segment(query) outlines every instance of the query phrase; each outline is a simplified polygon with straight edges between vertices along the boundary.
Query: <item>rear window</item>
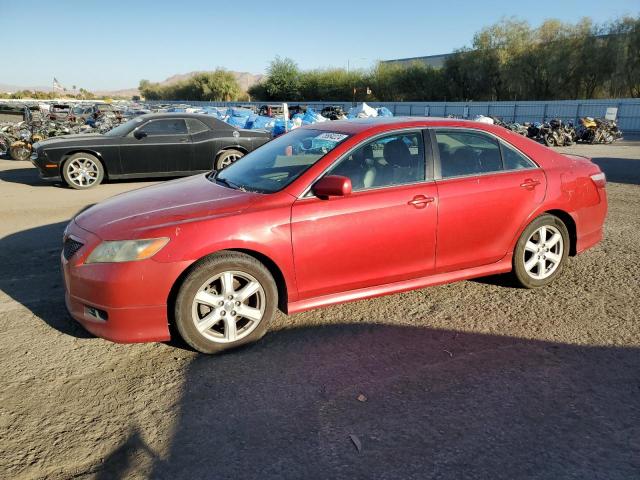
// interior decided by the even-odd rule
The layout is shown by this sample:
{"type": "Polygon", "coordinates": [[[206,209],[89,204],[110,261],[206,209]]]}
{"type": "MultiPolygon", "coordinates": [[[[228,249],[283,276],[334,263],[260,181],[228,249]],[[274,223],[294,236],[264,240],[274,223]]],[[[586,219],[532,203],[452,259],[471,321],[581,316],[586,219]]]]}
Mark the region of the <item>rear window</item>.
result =
{"type": "Polygon", "coordinates": [[[191,118],[186,119],[186,120],[188,127],[189,130],[192,135],[195,134],[201,133],[205,131],[210,130],[209,129],[204,123],[199,120],[191,118]]]}

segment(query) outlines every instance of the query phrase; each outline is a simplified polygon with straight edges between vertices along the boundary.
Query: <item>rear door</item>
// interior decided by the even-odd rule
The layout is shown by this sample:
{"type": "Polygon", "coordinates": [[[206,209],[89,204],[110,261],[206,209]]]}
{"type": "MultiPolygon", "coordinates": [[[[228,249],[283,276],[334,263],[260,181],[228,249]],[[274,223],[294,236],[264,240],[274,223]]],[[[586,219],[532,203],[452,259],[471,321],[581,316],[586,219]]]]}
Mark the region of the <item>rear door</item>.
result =
{"type": "Polygon", "coordinates": [[[154,173],[167,174],[184,172],[190,170],[192,151],[192,143],[184,118],[163,118],[150,120],[133,130],[128,136],[124,138],[120,148],[121,160],[123,168],[123,174],[135,174],[154,173]],[[136,137],[136,132],[144,133],[144,136],[136,137]]]}
{"type": "Polygon", "coordinates": [[[435,173],[439,199],[436,268],[437,272],[457,270],[494,263],[503,258],[514,246],[514,237],[529,216],[545,198],[546,178],[543,171],[534,162],[512,146],[492,135],[479,130],[462,128],[450,129],[432,129],[435,158],[435,173]]]}

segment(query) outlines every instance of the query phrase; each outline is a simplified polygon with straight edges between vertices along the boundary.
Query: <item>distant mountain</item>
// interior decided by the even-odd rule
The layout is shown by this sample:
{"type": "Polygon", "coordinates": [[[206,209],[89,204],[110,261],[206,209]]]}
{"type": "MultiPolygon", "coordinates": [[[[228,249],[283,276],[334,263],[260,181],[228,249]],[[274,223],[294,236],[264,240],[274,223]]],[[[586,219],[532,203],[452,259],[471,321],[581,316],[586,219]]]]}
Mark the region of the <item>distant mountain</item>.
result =
{"type": "Polygon", "coordinates": [[[0,83],[0,92],[5,93],[11,93],[22,90],[26,90],[47,92],[52,91],[52,85],[46,86],[20,86],[0,83]]]}
{"type": "MultiPolygon", "coordinates": [[[[257,74],[253,74],[246,72],[241,72],[229,71],[235,77],[243,91],[247,91],[253,85],[260,82],[264,77],[264,75],[257,74]]],[[[208,71],[194,71],[183,74],[174,74],[158,84],[163,85],[168,85],[189,79],[198,74],[203,73],[208,73],[208,71]]]]}
{"type": "MultiPolygon", "coordinates": [[[[239,72],[231,71],[238,82],[242,91],[246,91],[252,86],[261,81],[265,75],[253,74],[246,72],[239,72]]],[[[92,92],[98,96],[129,97],[140,94],[137,87],[124,89],[114,90],[98,90],[92,92]]],[[[10,93],[21,90],[34,90],[47,92],[52,90],[52,86],[45,87],[43,86],[20,86],[4,84],[0,83],[0,92],[8,92],[10,93]]],[[[206,73],[206,71],[193,71],[182,74],[176,74],[169,77],[163,81],[159,82],[160,85],[167,85],[186,80],[200,73],[206,73]]],[[[68,93],[76,93],[69,89],[68,93]]]]}
{"type": "MultiPolygon", "coordinates": [[[[247,91],[252,86],[261,81],[264,77],[264,75],[258,74],[253,74],[246,72],[241,72],[229,71],[236,79],[242,91],[247,91]]],[[[209,71],[193,71],[186,73],[173,75],[158,83],[162,86],[173,84],[187,80],[200,73],[206,73],[209,71]]],[[[130,88],[132,89],[112,90],[97,91],[93,93],[97,95],[130,97],[134,95],[139,95],[139,92],[137,88],[130,88]]]]}

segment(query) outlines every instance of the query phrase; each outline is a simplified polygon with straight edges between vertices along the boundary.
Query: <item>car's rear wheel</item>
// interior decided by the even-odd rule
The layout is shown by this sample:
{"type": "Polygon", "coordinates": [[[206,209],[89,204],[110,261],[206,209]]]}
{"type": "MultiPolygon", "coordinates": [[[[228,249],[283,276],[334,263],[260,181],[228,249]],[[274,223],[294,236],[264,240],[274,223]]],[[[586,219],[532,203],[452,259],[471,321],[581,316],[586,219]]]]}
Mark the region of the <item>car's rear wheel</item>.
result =
{"type": "Polygon", "coordinates": [[[252,256],[234,252],[221,252],[199,262],[190,270],[179,289],[175,304],[175,321],[177,329],[184,340],[197,351],[204,353],[215,353],[259,340],[266,332],[269,324],[275,314],[278,301],[278,293],[274,279],[266,267],[252,256]]]}
{"type": "Polygon", "coordinates": [[[513,260],[513,271],[518,282],[525,288],[538,288],[549,284],[560,274],[568,256],[569,245],[569,235],[566,226],[557,216],[545,214],[535,219],[524,231],[517,242],[513,260]]]}
{"type": "Polygon", "coordinates": [[[244,156],[244,155],[241,151],[233,149],[229,149],[224,151],[217,156],[214,166],[215,170],[221,170],[226,167],[230,165],[236,161],[244,156]]]}
{"type": "Polygon", "coordinates": [[[68,185],[74,189],[83,190],[99,185],[104,180],[104,167],[98,158],[91,154],[85,153],[76,153],[68,158],[63,166],[62,172],[63,178],[68,185]]]}

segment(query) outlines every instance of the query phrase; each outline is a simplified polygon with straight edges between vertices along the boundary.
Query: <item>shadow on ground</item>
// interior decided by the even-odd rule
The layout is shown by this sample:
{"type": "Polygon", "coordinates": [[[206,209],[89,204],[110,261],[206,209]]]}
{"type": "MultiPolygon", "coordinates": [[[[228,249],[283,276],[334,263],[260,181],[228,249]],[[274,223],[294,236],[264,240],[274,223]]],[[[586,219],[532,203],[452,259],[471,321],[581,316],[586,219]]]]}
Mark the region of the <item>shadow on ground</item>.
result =
{"type": "MultiPolygon", "coordinates": [[[[67,187],[61,182],[55,182],[46,181],[40,178],[36,169],[31,167],[26,167],[22,168],[14,168],[6,170],[0,170],[0,180],[11,183],[18,183],[31,186],[50,186],[54,185],[62,187],[67,187]]],[[[20,164],[24,162],[16,162],[20,164]]]]}
{"type": "Polygon", "coordinates": [[[640,351],[629,348],[591,348],[469,333],[382,325],[336,325],[274,332],[255,345],[220,356],[198,356],[186,370],[178,420],[170,441],[170,455],[162,459],[151,453],[136,431],[102,463],[98,478],[126,478],[135,459],[144,454],[154,463],[148,478],[214,478],[218,479],[311,478],[391,478],[414,479],[437,478],[587,478],[626,479],[636,477],[640,471],[640,351]]]}
{"type": "Polygon", "coordinates": [[[597,164],[606,175],[607,181],[614,182],[637,185],[640,185],[640,161],[636,160],[621,158],[599,157],[593,157],[592,161],[597,164]]]}
{"type": "Polygon", "coordinates": [[[90,334],[69,317],[65,306],[62,274],[60,266],[60,255],[62,247],[62,235],[67,222],[59,222],[22,231],[0,239],[0,250],[3,256],[0,279],[0,290],[29,309],[37,316],[59,332],[79,338],[91,338],[90,334]]]}
{"type": "MultiPolygon", "coordinates": [[[[27,165],[26,167],[14,168],[6,170],[0,170],[0,180],[11,183],[17,183],[32,186],[41,187],[39,186],[47,187],[56,186],[62,188],[70,188],[62,181],[51,182],[53,181],[44,180],[39,177],[38,170],[27,165]]],[[[160,177],[156,178],[137,178],[131,179],[105,180],[105,183],[114,183],[118,184],[155,182],[172,180],[180,177],[160,177]]],[[[20,163],[26,166],[27,162],[17,162],[13,160],[6,161],[20,163]]],[[[101,188],[98,186],[95,188],[101,188]]]]}
{"type": "MultiPolygon", "coordinates": [[[[136,427],[92,472],[99,478],[126,478],[134,472],[153,478],[279,479],[374,478],[424,479],[429,478],[592,478],[621,479],[638,478],[640,465],[640,349],[578,346],[485,334],[423,328],[373,324],[334,324],[276,331],[257,344],[220,356],[196,356],[180,376],[184,383],[177,403],[179,412],[167,443],[168,455],[155,454],[136,427]],[[141,456],[152,465],[150,471],[138,471],[141,456]]],[[[89,336],[65,314],[58,259],[64,222],[16,233],[0,240],[0,249],[4,256],[0,288],[60,332],[78,337],[89,336]]],[[[332,323],[330,309],[322,321],[332,323]]]]}

